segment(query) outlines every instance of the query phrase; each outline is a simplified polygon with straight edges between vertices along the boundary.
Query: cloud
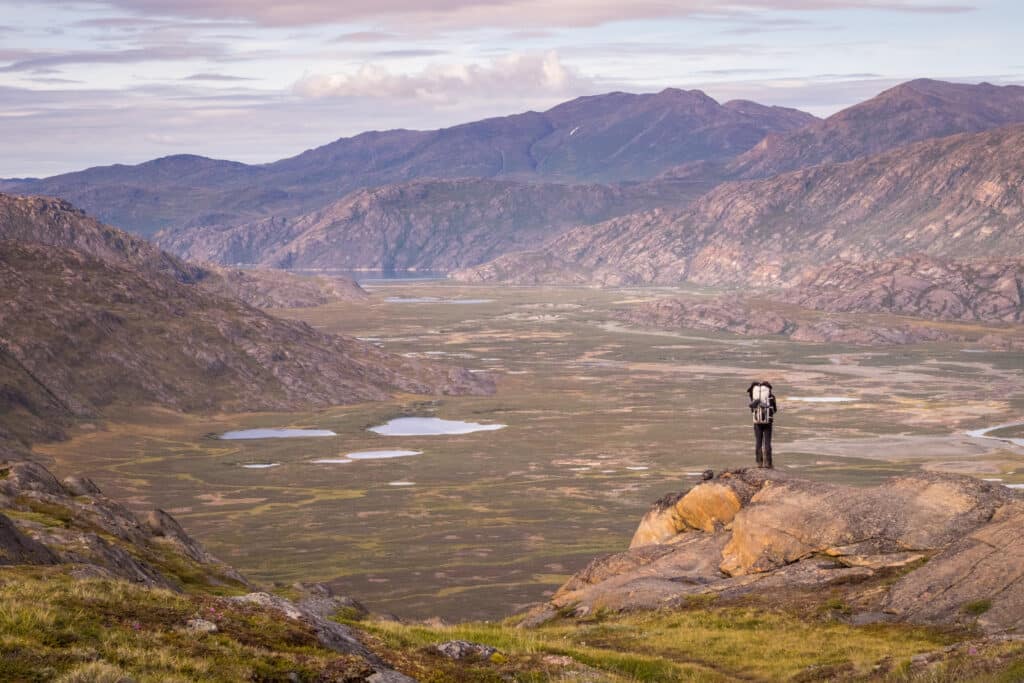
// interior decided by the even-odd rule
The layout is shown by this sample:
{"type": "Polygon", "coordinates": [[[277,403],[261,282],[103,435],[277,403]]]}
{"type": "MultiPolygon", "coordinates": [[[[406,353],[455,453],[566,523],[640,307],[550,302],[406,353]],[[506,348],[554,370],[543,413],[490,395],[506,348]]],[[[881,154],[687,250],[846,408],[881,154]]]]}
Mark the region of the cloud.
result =
{"type": "Polygon", "coordinates": [[[436,49],[398,49],[394,50],[383,50],[372,53],[373,57],[388,58],[403,58],[430,57],[448,54],[448,51],[436,49]]]}
{"type": "Polygon", "coordinates": [[[196,73],[183,78],[182,80],[189,81],[229,82],[246,81],[255,80],[247,77],[236,76],[227,74],[211,73],[196,73]]]}
{"type": "Polygon", "coordinates": [[[5,59],[0,53],[0,60],[13,62],[0,68],[0,72],[49,72],[56,67],[78,64],[112,64],[135,63],[154,61],[175,61],[202,58],[219,58],[224,56],[224,48],[210,44],[185,43],[180,45],[173,45],[133,48],[121,50],[91,50],[53,53],[47,52],[24,52],[13,60],[5,59]]]}
{"type": "Polygon", "coordinates": [[[397,34],[377,31],[360,31],[342,34],[332,39],[331,42],[340,43],[366,43],[392,41],[400,38],[397,34]]]}
{"type": "MultiPolygon", "coordinates": [[[[145,15],[224,20],[242,20],[265,26],[296,26],[373,20],[403,26],[442,26],[462,28],[486,27],[535,28],[592,26],[617,21],[711,15],[725,16],[756,10],[798,10],[869,9],[918,12],[959,12],[972,10],[973,6],[938,0],[636,0],[627,3],[620,0],[432,0],[429,4],[419,0],[291,0],[287,3],[276,0],[102,0],[101,4],[145,15]]],[[[63,5],[67,0],[42,0],[51,4],[63,5]]]]}
{"type": "Polygon", "coordinates": [[[334,97],[409,99],[425,100],[438,103],[451,103],[467,98],[497,96],[567,95],[588,88],[591,81],[563,64],[555,50],[539,54],[513,54],[501,57],[485,64],[461,64],[431,65],[414,74],[395,73],[380,65],[366,64],[351,72],[305,76],[294,85],[293,91],[301,97],[315,99],[334,97]]]}

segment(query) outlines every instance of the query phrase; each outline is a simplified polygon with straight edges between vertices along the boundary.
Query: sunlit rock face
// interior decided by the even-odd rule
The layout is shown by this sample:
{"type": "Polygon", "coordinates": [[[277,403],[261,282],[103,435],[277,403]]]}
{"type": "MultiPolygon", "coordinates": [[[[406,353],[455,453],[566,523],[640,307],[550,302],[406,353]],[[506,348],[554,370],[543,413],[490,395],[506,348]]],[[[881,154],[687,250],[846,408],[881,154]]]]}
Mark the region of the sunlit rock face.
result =
{"type": "Polygon", "coordinates": [[[1021,554],[1024,550],[1024,497],[1002,484],[953,475],[927,474],[891,479],[875,487],[858,488],[796,478],[780,471],[754,469],[728,472],[694,486],[687,493],[665,496],[642,518],[628,551],[597,559],[562,586],[548,605],[535,609],[528,619],[533,624],[565,610],[581,616],[600,609],[621,610],[655,609],[682,604],[700,594],[726,599],[757,595],[775,600],[804,599],[829,587],[844,586],[854,603],[897,619],[933,623],[971,622],[975,617],[964,605],[985,604],[976,625],[991,631],[1023,629],[1024,582],[1021,578],[1021,554]],[[886,577],[901,576],[895,583],[886,577]]]}

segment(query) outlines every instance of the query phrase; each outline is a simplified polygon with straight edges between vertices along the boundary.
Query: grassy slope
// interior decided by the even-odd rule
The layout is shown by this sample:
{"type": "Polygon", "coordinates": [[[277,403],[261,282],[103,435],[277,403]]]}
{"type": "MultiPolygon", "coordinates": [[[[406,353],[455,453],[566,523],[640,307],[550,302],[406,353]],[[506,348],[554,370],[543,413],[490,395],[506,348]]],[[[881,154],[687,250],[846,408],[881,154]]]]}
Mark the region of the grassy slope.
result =
{"type": "Polygon", "coordinates": [[[0,681],[117,681],[127,674],[136,682],[283,680],[289,672],[297,672],[303,680],[345,680],[341,672],[367,672],[360,660],[323,650],[310,629],[271,613],[208,595],[185,595],[163,590],[141,588],[125,581],[72,578],[57,570],[4,568],[0,577],[0,681]],[[186,620],[199,617],[216,622],[220,630],[217,634],[194,635],[185,629],[186,620]],[[337,676],[317,679],[323,671],[334,671],[337,676]]]}
{"type": "Polygon", "coordinates": [[[940,651],[965,636],[903,625],[850,626],[823,616],[810,619],[780,610],[747,606],[717,607],[697,605],[688,609],[629,615],[606,616],[586,623],[562,621],[535,629],[516,629],[512,624],[474,623],[440,627],[386,623],[363,625],[395,653],[391,658],[410,673],[424,681],[479,681],[520,680],[656,681],[817,680],[950,681],[982,681],[1007,682],[1024,680],[1024,645],[1008,643],[957,647],[941,662],[927,669],[915,668],[910,661],[915,654],[940,651]],[[493,645],[502,653],[491,662],[440,672],[402,655],[452,638],[493,645]],[[564,656],[574,660],[567,669],[564,656]]]}
{"type": "MultiPolygon", "coordinates": [[[[404,671],[423,681],[721,681],[744,680],[912,680],[1017,681],[1024,675],[1024,644],[1004,643],[961,648],[935,669],[914,672],[909,660],[915,654],[940,650],[965,635],[903,626],[853,627],[822,616],[808,618],[769,608],[696,604],[687,609],[625,616],[602,616],[586,622],[559,621],[535,630],[518,629],[511,623],[470,623],[453,626],[408,625],[386,622],[357,623],[368,632],[369,645],[404,671]],[[435,654],[430,646],[454,638],[495,645],[501,653],[486,661],[454,662],[435,654]]],[[[322,649],[308,628],[252,606],[242,606],[206,593],[186,595],[140,587],[124,581],[73,578],[57,568],[3,568],[0,579],[0,681],[119,681],[129,675],[133,681],[358,681],[367,671],[360,661],[322,649]],[[199,617],[216,622],[218,633],[197,635],[185,630],[187,620],[199,617]]]]}

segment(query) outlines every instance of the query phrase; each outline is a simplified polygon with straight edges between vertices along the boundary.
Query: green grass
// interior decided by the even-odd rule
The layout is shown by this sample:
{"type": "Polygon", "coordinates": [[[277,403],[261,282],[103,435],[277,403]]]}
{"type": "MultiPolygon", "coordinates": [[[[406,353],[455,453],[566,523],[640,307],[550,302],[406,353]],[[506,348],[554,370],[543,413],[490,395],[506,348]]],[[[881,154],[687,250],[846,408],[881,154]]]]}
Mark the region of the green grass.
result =
{"type": "Polygon", "coordinates": [[[815,667],[850,668],[860,675],[870,675],[878,661],[908,659],[915,654],[939,649],[950,643],[950,635],[922,628],[888,625],[857,627],[834,622],[811,621],[776,610],[742,607],[722,607],[611,616],[593,624],[564,620],[532,630],[514,628],[511,624],[472,623],[440,628],[390,623],[362,624],[394,650],[422,648],[444,640],[462,639],[494,646],[514,660],[542,655],[564,655],[606,674],[610,680],[655,681],[785,680],[815,667]]]}
{"type": "MultiPolygon", "coordinates": [[[[451,626],[362,621],[352,625],[367,632],[367,644],[402,671],[428,683],[584,681],[603,683],[696,681],[700,682],[802,680],[880,680],[897,682],[950,681],[1008,683],[1024,675],[1024,645],[1013,642],[965,644],[927,668],[910,664],[914,654],[939,652],[966,635],[899,625],[856,626],[795,615],[781,610],[746,606],[703,606],[630,615],[605,614],[597,623],[562,619],[536,629],[518,629],[512,621],[463,623],[451,626]],[[453,661],[438,655],[433,646],[455,638],[494,646],[500,653],[487,661],[453,661]]],[[[120,580],[74,579],[60,568],[17,568],[0,569],[0,680],[92,683],[207,681],[347,681],[369,672],[364,662],[323,649],[309,628],[254,606],[239,605],[217,596],[148,589],[120,580]],[[216,622],[218,633],[198,635],[186,631],[186,621],[198,617],[216,622]]]]}
{"type": "Polygon", "coordinates": [[[117,681],[126,674],[137,683],[187,681],[232,682],[250,680],[282,680],[293,671],[302,681],[345,680],[340,677],[319,679],[325,671],[365,670],[361,661],[322,649],[309,629],[270,613],[209,596],[184,595],[157,589],[147,589],[122,581],[71,578],[56,570],[6,568],[0,574],[0,681],[117,681]],[[217,622],[220,633],[195,636],[184,629],[187,620],[198,616],[217,622]]]}
{"type": "Polygon", "coordinates": [[[981,599],[975,601],[969,602],[963,605],[962,609],[964,613],[975,616],[980,616],[989,610],[992,606],[992,601],[989,599],[981,599]]]}

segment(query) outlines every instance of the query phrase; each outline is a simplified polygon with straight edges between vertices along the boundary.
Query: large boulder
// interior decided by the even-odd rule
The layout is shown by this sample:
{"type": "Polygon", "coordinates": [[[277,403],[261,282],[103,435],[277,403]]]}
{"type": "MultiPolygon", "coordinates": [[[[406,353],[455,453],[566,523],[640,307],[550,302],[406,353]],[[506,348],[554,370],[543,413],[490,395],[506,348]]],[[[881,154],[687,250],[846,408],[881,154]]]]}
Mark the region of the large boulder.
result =
{"type": "Polygon", "coordinates": [[[785,476],[779,473],[773,475],[770,470],[746,470],[738,472],[728,472],[715,479],[702,482],[683,494],[668,494],[661,499],[645,514],[630,543],[630,548],[667,542],[678,534],[691,530],[697,530],[710,533],[729,524],[740,510],[753,496],[763,481],[785,476]]]}
{"type": "Polygon", "coordinates": [[[733,522],[731,539],[723,552],[721,570],[732,576],[772,570],[818,553],[836,556],[855,555],[877,555],[917,550],[938,550],[968,533],[991,518],[995,510],[1012,497],[1005,487],[966,477],[931,474],[891,480],[877,487],[857,488],[800,480],[766,483],[752,498],[750,504],[737,514],[733,522]]]}
{"type": "Polygon", "coordinates": [[[824,591],[844,590],[862,619],[877,620],[907,619],[917,622],[973,621],[987,631],[1022,629],[1024,614],[1024,499],[1004,486],[961,476],[931,473],[891,479],[875,487],[852,487],[801,479],[768,469],[730,472],[658,501],[642,519],[628,551],[598,558],[564,584],[546,605],[535,608],[521,624],[536,625],[559,614],[581,616],[600,610],[625,611],[679,606],[703,594],[731,600],[755,593],[779,600],[815,601],[824,591]],[[902,576],[889,595],[892,576],[902,576]]]}
{"type": "Polygon", "coordinates": [[[24,534],[5,515],[0,515],[0,565],[29,564],[55,564],[57,560],[56,556],[45,546],[24,534]]]}
{"type": "Polygon", "coordinates": [[[915,621],[945,624],[977,620],[977,624],[987,631],[1024,631],[1024,501],[1004,506],[996,512],[990,522],[952,544],[921,568],[903,577],[892,588],[887,609],[892,612],[915,621]]]}

